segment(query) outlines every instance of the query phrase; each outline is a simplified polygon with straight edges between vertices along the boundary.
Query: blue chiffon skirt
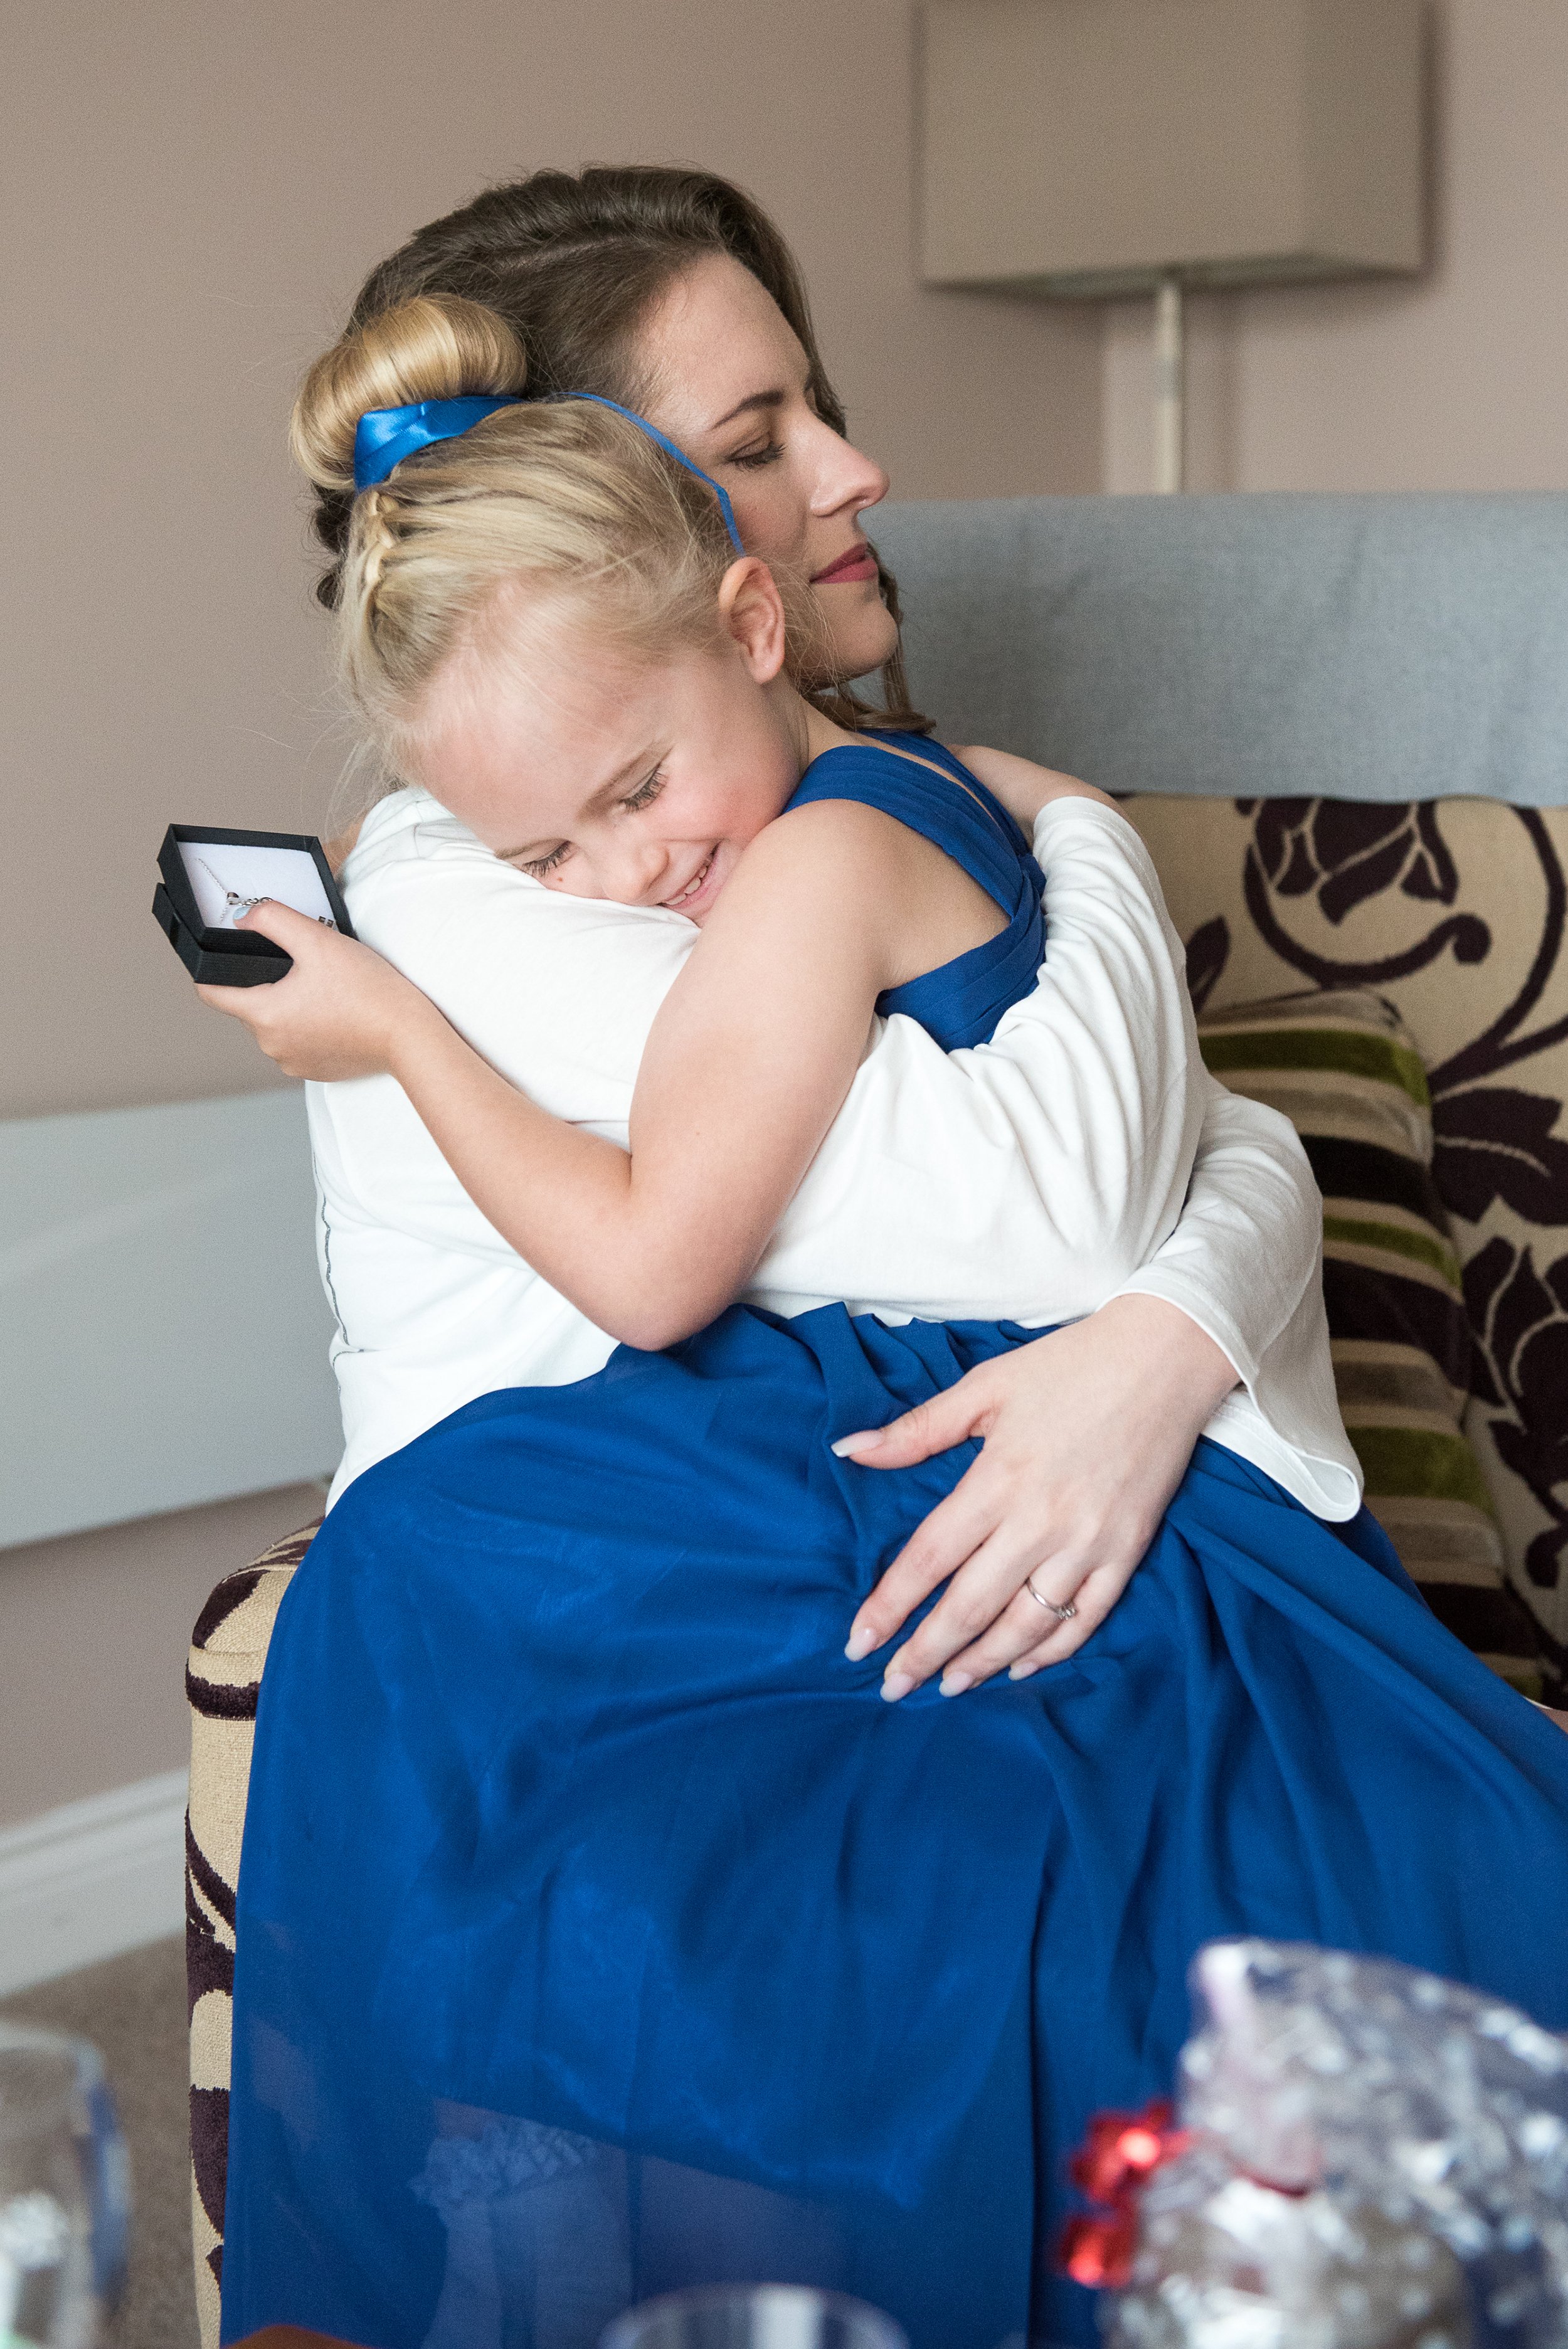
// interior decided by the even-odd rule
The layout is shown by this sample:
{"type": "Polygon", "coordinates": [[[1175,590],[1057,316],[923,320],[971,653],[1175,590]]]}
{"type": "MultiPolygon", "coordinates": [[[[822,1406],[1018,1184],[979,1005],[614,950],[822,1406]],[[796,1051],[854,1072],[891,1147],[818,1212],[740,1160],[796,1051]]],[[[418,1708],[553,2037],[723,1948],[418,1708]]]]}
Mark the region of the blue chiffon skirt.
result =
{"type": "Polygon", "coordinates": [[[293,2321],[379,2349],[587,2349],[616,2309],[663,2289],[728,2279],[805,2281],[861,2294],[897,2315],[918,2349],[992,2349],[1008,2336],[1090,2341],[1089,2297],[1050,2273],[1068,2152],[1092,2110],[1166,2091],[1188,2023],[1184,1970],[1204,1940],[1242,1930],[1384,1953],[1486,1988],[1557,2029],[1568,2026],[1568,1741],[1436,1624],[1369,1517],[1331,1529],[1237,1458],[1204,1442],[1123,1601],[1073,1661],[1022,1682],[883,1703],[881,1659],[844,1660],[850,1619],[897,1548],[975,1456],[969,1444],[907,1472],[877,1473],[832,1457],[834,1437],[888,1418],[1033,1334],[1004,1324],[885,1327],[830,1307],[789,1322],[741,1307],[667,1356],[622,1351],[587,1382],[487,1396],[360,1478],[332,1514],[283,1603],[263,1683],[241,1878],[222,2337],[293,2321]]]}

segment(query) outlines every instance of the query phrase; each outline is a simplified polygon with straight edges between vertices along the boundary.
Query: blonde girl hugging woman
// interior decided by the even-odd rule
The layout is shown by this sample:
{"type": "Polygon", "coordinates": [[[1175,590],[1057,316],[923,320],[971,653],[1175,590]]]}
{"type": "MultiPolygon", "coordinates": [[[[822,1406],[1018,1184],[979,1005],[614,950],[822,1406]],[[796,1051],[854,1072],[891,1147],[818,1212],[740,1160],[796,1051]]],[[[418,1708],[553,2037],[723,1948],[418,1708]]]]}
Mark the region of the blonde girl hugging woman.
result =
{"type": "Polygon", "coordinates": [[[542,888],[695,923],[701,935],[649,1030],[624,1149],[513,1089],[391,964],[273,906],[250,917],[295,957],[278,987],[221,995],[286,1070],[331,1083],[391,1074],[489,1225],[617,1345],[590,1376],[485,1394],[360,1474],[340,1496],[281,1610],[263,1685],[240,1891],[223,2337],[293,2321],[383,2349],[589,2344],[616,2309],[662,2290],[741,2276],[847,2289],[892,2310],[919,2349],[1094,2338],[1088,2297],[1051,2272],[1066,2153],[1092,2109],[1162,2092],[1185,2027],[1184,1971],[1202,1941],[1242,1930],[1388,1954],[1482,1986],[1561,2029],[1568,2019],[1568,1743],[1434,1623],[1366,1512],[1327,1522],[1238,1446],[1202,1440],[1121,1602],[1069,1659],[1039,1670],[1043,1630],[1074,1619],[1075,1599],[1031,1573],[955,1636],[906,1546],[975,1457],[970,1442],[904,1466],[876,1466],[875,1433],[1087,1309],[1074,1235],[1094,1233],[1102,1297],[1169,1239],[1188,1191],[1206,1098],[1174,941],[1132,832],[1099,793],[1014,761],[966,762],[921,734],[855,734],[797,687],[813,655],[801,583],[748,554],[722,492],[645,419],[602,398],[531,398],[516,336],[480,305],[420,296],[346,336],[306,380],[295,442],[315,481],[354,495],[339,625],[348,694],[377,753],[542,888]],[[757,1299],[758,1268],[884,1022],[911,1021],[950,1055],[987,1053],[1032,998],[1043,1008],[1028,1114],[996,1127],[998,1150],[1029,1152],[1037,1213],[974,1258],[958,1312],[902,1319],[891,1298],[779,1314],[757,1299]]]}

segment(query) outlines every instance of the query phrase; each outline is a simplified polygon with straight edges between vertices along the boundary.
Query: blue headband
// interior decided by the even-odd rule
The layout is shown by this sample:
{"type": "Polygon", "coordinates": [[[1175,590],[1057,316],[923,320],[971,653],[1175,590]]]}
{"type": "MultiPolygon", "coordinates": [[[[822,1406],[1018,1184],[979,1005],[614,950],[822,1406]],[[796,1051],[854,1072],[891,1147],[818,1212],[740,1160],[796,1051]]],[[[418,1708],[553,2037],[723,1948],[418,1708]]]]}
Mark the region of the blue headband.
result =
{"type": "MultiPolygon", "coordinates": [[[[356,493],[387,479],[397,464],[423,447],[462,435],[489,415],[520,401],[513,396],[432,400],[370,411],[359,418],[355,439],[354,478],[356,493]]],[[[560,396],[603,406],[634,422],[644,433],[686,471],[714,491],[728,536],[738,556],[746,554],[727,492],[690,460],[671,440],[634,411],[602,396],[581,393],[560,396]]]]}

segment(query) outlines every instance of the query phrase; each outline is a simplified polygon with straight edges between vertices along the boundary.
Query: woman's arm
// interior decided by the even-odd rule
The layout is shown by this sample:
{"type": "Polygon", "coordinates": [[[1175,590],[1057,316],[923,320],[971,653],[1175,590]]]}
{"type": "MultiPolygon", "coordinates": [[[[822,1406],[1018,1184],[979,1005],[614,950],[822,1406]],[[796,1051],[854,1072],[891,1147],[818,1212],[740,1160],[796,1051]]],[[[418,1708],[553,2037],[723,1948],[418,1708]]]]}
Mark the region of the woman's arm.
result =
{"type": "MultiPolygon", "coordinates": [[[[911,1612],[945,1580],[950,1588],[888,1670],[891,1694],[941,1672],[953,1692],[1006,1668],[1021,1675],[1073,1654],[1116,1604],[1185,1471],[1200,1433],[1238,1379],[1244,1381],[1278,1432],[1295,1443],[1315,1431],[1288,1423],[1294,1379],[1272,1392],[1273,1356],[1292,1352],[1292,1327],[1316,1269],[1322,1206],[1299,1143],[1274,1114],[1210,1084],[1190,1192],[1178,1226],[1142,1269],[1087,1319],[984,1366],[929,1404],[856,1443],[853,1456],[870,1465],[901,1467],[976,1436],[985,1446],[947,1500],[925,1520],[856,1618],[851,1651],[861,1655],[894,1638],[911,1612]],[[1026,1578],[1049,1599],[1078,1610],[1040,1635],[1043,1614],[1022,1588],[1026,1578]]],[[[965,749],[964,760],[1023,819],[1032,792],[1043,807],[1067,780],[1004,753],[965,749]]]]}
{"type": "Polygon", "coordinates": [[[1042,808],[1063,797],[1086,797],[1109,808],[1117,806],[1113,796],[1065,772],[1047,769],[1018,755],[979,746],[956,749],[954,753],[998,798],[1026,832],[1030,832],[1042,808]]]}
{"type": "Polygon", "coordinates": [[[1292,1423],[1296,1380],[1270,1393],[1274,1353],[1290,1353],[1295,1307],[1315,1271],[1322,1206],[1298,1143],[1262,1107],[1213,1087],[1182,1222],[1148,1268],[1088,1318],[985,1365],[853,1449],[867,1467],[903,1467],[975,1437],[985,1447],[951,1494],[924,1521],[859,1611],[851,1651],[862,1655],[895,1639],[909,1615],[945,1581],[944,1597],[888,1666],[888,1681],[915,1686],[940,1672],[952,1693],[1007,1669],[1019,1677],[1076,1653],[1119,1600],[1181,1480],[1202,1430],[1243,1375],[1287,1441],[1312,1440],[1314,1431],[1292,1423]],[[1028,1578],[1048,1601],[1076,1606],[1073,1618],[1055,1622],[1023,1590],[1028,1578]],[[1235,1361],[1209,1330],[1222,1329],[1235,1361]]]}

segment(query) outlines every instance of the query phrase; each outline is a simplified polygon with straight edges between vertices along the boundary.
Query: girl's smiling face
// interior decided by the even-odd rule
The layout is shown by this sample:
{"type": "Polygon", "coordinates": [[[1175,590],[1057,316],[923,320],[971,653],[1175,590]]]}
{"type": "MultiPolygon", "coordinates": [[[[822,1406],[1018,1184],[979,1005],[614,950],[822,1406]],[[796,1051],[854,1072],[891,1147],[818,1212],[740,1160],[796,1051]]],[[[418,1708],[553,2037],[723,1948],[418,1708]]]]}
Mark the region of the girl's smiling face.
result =
{"type": "Polygon", "coordinates": [[[798,783],[808,756],[804,707],[783,677],[784,619],[776,587],[759,562],[732,564],[721,592],[715,641],[651,656],[605,650],[582,613],[530,609],[519,595],[496,612],[480,646],[456,658],[436,680],[418,718],[418,779],[498,856],[555,891],[630,905],[665,908],[702,924],[748,843],[780,812],[798,783]]]}

